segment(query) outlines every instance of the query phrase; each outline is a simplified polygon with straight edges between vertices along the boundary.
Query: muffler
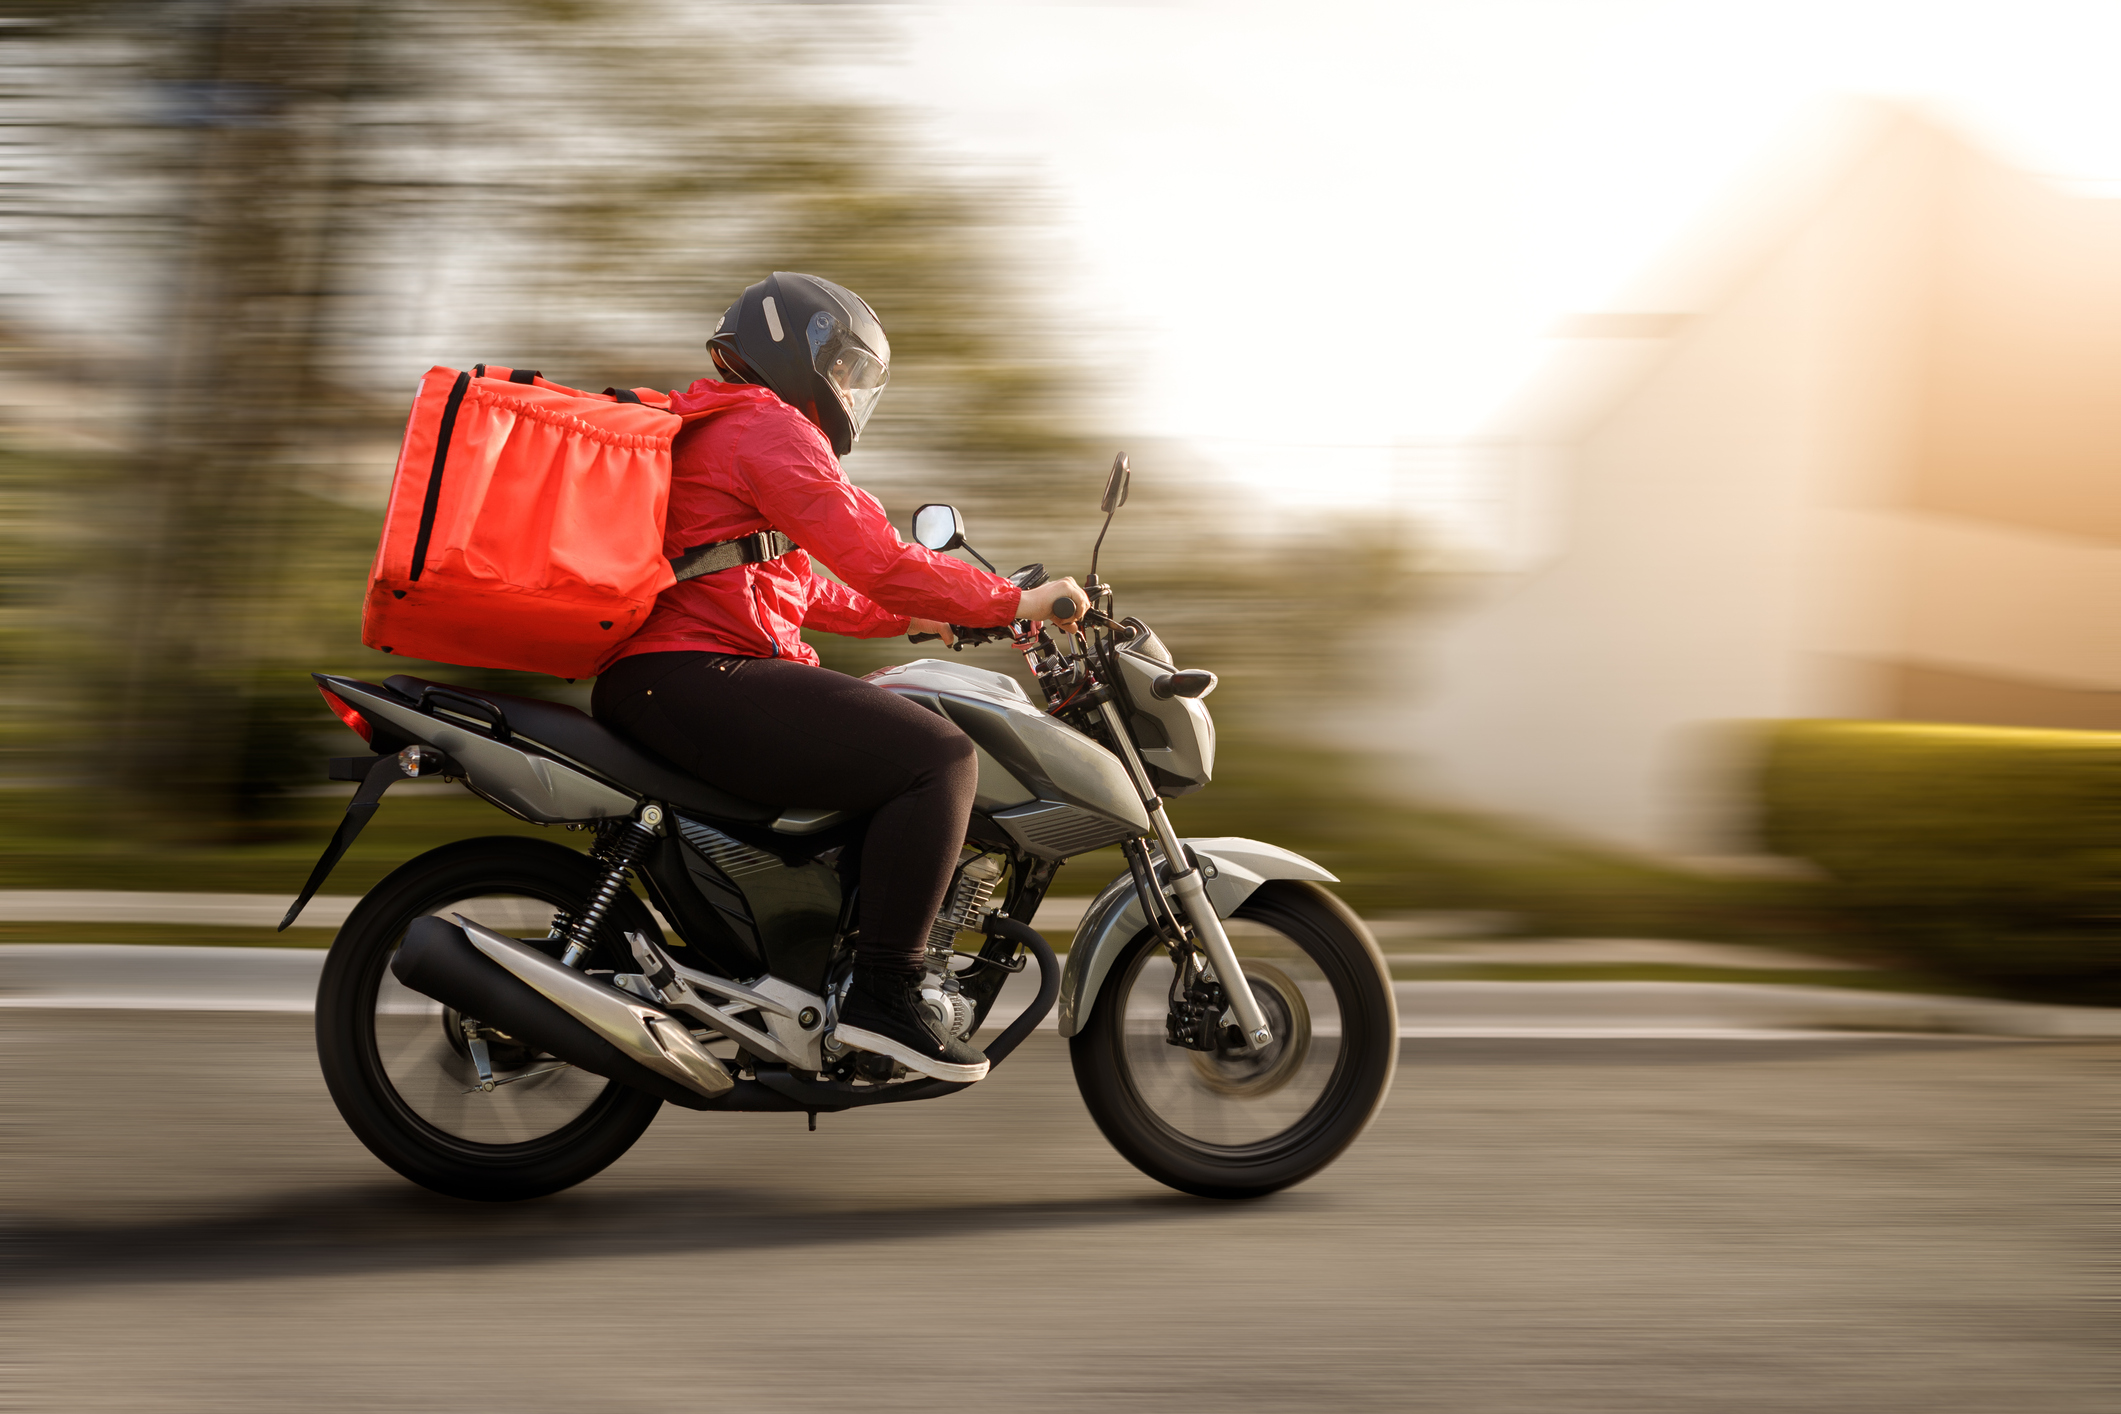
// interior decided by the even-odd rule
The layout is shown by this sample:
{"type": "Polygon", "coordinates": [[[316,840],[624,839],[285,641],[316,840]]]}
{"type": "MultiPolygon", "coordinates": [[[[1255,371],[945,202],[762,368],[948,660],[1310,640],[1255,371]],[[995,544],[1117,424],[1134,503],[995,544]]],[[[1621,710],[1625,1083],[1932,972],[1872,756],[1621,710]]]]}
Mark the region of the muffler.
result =
{"type": "Polygon", "coordinates": [[[684,1020],[564,966],[532,947],[457,916],[456,923],[434,916],[415,920],[391,963],[393,974],[406,986],[577,1067],[694,1109],[731,1090],[736,1082],[726,1067],[694,1038],[684,1020]]]}

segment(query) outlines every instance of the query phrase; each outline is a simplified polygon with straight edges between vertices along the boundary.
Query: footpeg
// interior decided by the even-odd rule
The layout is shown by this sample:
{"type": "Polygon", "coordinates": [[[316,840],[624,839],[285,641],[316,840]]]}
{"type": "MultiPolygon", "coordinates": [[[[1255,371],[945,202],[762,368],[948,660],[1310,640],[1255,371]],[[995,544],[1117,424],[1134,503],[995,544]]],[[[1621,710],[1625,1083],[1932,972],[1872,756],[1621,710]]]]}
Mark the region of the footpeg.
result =
{"type": "Polygon", "coordinates": [[[903,1078],[907,1073],[905,1066],[888,1056],[867,1052],[853,1052],[853,1069],[857,1076],[873,1084],[884,1084],[903,1078]]]}

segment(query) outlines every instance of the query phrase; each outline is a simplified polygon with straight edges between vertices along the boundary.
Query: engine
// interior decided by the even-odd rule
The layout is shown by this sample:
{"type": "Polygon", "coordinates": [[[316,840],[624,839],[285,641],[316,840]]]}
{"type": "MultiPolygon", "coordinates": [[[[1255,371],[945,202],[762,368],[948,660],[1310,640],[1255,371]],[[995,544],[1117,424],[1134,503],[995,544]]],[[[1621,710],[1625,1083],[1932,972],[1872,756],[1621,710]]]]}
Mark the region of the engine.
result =
{"type": "MultiPolygon", "coordinates": [[[[978,854],[961,864],[945,902],[932,926],[926,947],[926,971],[920,986],[918,1003],[949,1035],[968,1040],[978,1020],[973,1002],[962,994],[960,983],[951,971],[957,934],[977,928],[1006,869],[1002,860],[992,855],[978,854]]],[[[904,1067],[884,1056],[858,1054],[853,1062],[859,1076],[878,1083],[904,1076],[904,1067]]]]}
{"type": "Polygon", "coordinates": [[[976,929],[1004,872],[1004,863],[994,855],[980,854],[961,864],[951,891],[930,932],[927,944],[927,973],[922,982],[919,1001],[949,1034],[968,1039],[977,1018],[972,1002],[961,994],[960,985],[949,969],[955,955],[954,940],[960,932],[976,929]]]}
{"type": "Polygon", "coordinates": [[[932,972],[923,980],[918,1003],[935,1018],[945,1030],[961,1039],[969,1038],[976,1019],[973,1003],[963,995],[954,977],[940,977],[932,972]]]}
{"type": "Polygon", "coordinates": [[[977,929],[1004,871],[1004,863],[995,855],[981,854],[961,864],[952,888],[931,929],[927,944],[930,971],[947,970],[956,937],[960,932],[977,929]]]}

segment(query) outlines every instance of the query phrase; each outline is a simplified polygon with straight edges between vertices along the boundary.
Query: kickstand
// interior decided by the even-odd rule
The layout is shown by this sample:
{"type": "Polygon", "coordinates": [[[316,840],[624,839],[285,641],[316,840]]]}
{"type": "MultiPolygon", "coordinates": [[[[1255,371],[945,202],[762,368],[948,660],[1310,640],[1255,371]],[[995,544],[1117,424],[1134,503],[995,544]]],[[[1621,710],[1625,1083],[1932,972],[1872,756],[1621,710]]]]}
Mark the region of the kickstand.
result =
{"type": "Polygon", "coordinates": [[[817,1110],[807,1110],[808,1122],[808,1132],[815,1132],[817,1128],[817,1110]]]}

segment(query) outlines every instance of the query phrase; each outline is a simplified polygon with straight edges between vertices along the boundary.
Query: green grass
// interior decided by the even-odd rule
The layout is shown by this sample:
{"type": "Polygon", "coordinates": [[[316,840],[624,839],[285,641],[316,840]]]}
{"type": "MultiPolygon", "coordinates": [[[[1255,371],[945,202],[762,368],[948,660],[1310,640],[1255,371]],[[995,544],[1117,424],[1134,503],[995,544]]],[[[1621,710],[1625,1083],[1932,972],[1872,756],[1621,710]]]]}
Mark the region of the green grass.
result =
{"type": "Polygon", "coordinates": [[[1366,916],[1427,909],[1504,914],[1516,936],[1655,937],[1777,946],[1841,955],[1861,955],[1865,943],[1826,907],[1821,887],[1802,880],[1712,877],[1596,843],[1469,811],[1378,799],[1360,786],[1356,762],[1328,752],[1308,752],[1239,741],[1225,743],[1217,781],[1205,791],[1171,802],[1171,815],[1184,835],[1247,835],[1281,845],[1316,860],[1341,878],[1334,890],[1366,916]]]}
{"type": "Polygon", "coordinates": [[[2072,731],[1891,722],[1789,721],[1766,726],[1757,786],[1760,833],[1784,853],[1809,859],[1837,880],[1841,905],[1910,957],[1935,970],[1983,976],[2064,979],[2121,974],[2121,732],[2072,731]]]}
{"type": "MultiPolygon", "coordinates": [[[[344,795],[290,797],[272,803],[271,813],[223,832],[232,837],[200,844],[147,844],[121,837],[80,816],[74,792],[17,790],[0,792],[0,888],[151,890],[285,894],[292,901],[340,820],[354,787],[347,785],[344,795]]],[[[581,848],[588,837],[519,822],[464,792],[444,794],[391,794],[327,883],[326,893],[362,894],[404,860],[456,839],[489,834],[538,834],[581,848]]]]}
{"type": "Polygon", "coordinates": [[[1854,990],[1977,996],[1995,995],[1963,980],[1943,978],[1933,974],[1883,969],[1776,969],[1652,963],[1571,964],[1484,962],[1428,966],[1396,963],[1390,968],[1396,981],[1615,982],[1672,982],[1824,987],[1854,990]]]}
{"type": "MultiPolygon", "coordinates": [[[[1280,844],[1316,859],[1343,879],[1337,891],[1364,914],[1439,909],[1494,911],[1515,920],[1512,931],[1525,936],[1646,936],[1754,943],[1834,951],[1861,941],[1842,939],[1801,883],[1704,878],[1615,851],[1466,813],[1375,800],[1343,782],[1349,766],[1334,756],[1226,741],[1223,776],[1207,791],[1171,803],[1174,821],[1188,835],[1241,835],[1280,844]]],[[[0,888],[163,890],[296,893],[343,813],[344,794],[279,798],[256,819],[218,827],[215,838],[148,845],[125,838],[84,812],[81,792],[0,790],[0,888]]],[[[407,858],[455,839],[484,834],[538,834],[580,848],[587,837],[518,822],[464,793],[418,794],[393,792],[325,887],[332,894],[360,894],[407,858]]],[[[1103,850],[1068,863],[1055,882],[1057,896],[1092,894],[1126,869],[1118,850],[1103,850]]]]}
{"type": "MultiPolygon", "coordinates": [[[[1619,851],[1475,814],[1370,798],[1353,780],[1355,764],[1329,753],[1298,751],[1234,735],[1224,742],[1221,777],[1206,791],[1170,803],[1182,834],[1253,836],[1313,857],[1342,878],[1336,891],[1365,914],[1418,910],[1479,910],[1506,914],[1525,936],[1649,936],[1816,947],[1836,926],[1818,907],[1814,888],[1798,882],[1708,878],[1619,851]]],[[[0,888],[131,889],[295,893],[345,810],[350,784],[334,795],[288,796],[269,802],[254,820],[213,824],[196,839],[148,844],[125,837],[95,815],[93,796],[76,790],[0,790],[0,888]]],[[[327,886],[332,893],[361,893],[401,861],[448,841],[480,834],[539,834],[580,848],[586,837],[518,822],[463,792],[428,794],[393,791],[327,886]]],[[[1054,883],[1057,895],[1089,895],[1126,870],[1118,850],[1102,850],[1070,862],[1054,883]]]]}
{"type": "MultiPolygon", "coordinates": [[[[1225,740],[1220,779],[1205,792],[1171,802],[1173,818],[1185,835],[1249,835],[1312,857],[1342,878],[1335,890],[1365,915],[1434,910],[1491,912],[1509,920],[1502,933],[1527,937],[1650,937],[1762,945],[1869,963],[1882,969],[1861,982],[1840,971],[1822,985],[1969,991],[1902,956],[1833,906],[1824,886],[1801,881],[1710,877],[1586,841],[1468,812],[1374,799],[1351,782],[1353,762],[1249,741],[1225,740]]],[[[341,795],[285,797],[260,816],[210,842],[142,845],[83,817],[81,792],[0,790],[0,888],[228,891],[294,896],[342,814],[351,785],[341,795]]],[[[360,894],[404,860],[449,841],[484,834],[536,834],[581,849],[587,836],[517,822],[465,793],[393,793],[325,887],[330,894],[360,894]]],[[[1481,963],[1408,975],[1531,978],[1795,981],[1802,974],[1644,965],[1535,966],[1481,963]]],[[[135,929],[138,925],[15,925],[17,940],[245,942],[246,929],[135,929]]],[[[1059,896],[1087,896],[1125,870],[1116,849],[1072,860],[1055,881],[1059,896]]],[[[1975,985],[1976,993],[2064,1001],[2121,1001],[2082,989],[2012,984],[2007,990],[1975,985]]],[[[315,945],[329,930],[308,930],[311,936],[265,934],[256,941],[315,945]]]]}
{"type": "MultiPolygon", "coordinates": [[[[1865,938],[1829,906],[1823,886],[1803,880],[1713,877],[1628,851],[1476,812],[1377,798],[1357,781],[1359,763],[1332,752],[1299,750],[1233,735],[1222,742],[1217,780],[1204,791],[1168,802],[1174,824],[1187,837],[1230,835],[1262,839],[1310,857],[1340,877],[1333,890],[1367,916],[1439,911],[1492,913],[1504,921],[1500,934],[1529,937],[1656,937],[1772,946],[1878,961],[1865,938]]],[[[1117,850],[1107,850],[1072,861],[1055,882],[1055,895],[1091,894],[1126,868],[1117,850]]]]}
{"type": "Polygon", "coordinates": [[[1537,964],[1477,963],[1429,967],[1392,966],[1395,980],[1443,981],[1448,980],[1521,982],[1558,981],[1595,982],[1671,982],[1818,987],[1871,992],[1955,996],[2059,1005],[2121,1006],[2121,986],[2103,980],[2054,982],[2025,979],[1966,978],[1902,968],[1850,969],[1769,969],[1661,964],[1537,964]]]}
{"type": "Polygon", "coordinates": [[[104,944],[186,946],[327,948],[336,934],[333,928],[293,927],[283,934],[264,928],[118,923],[42,922],[0,922],[0,944],[104,944]]]}

